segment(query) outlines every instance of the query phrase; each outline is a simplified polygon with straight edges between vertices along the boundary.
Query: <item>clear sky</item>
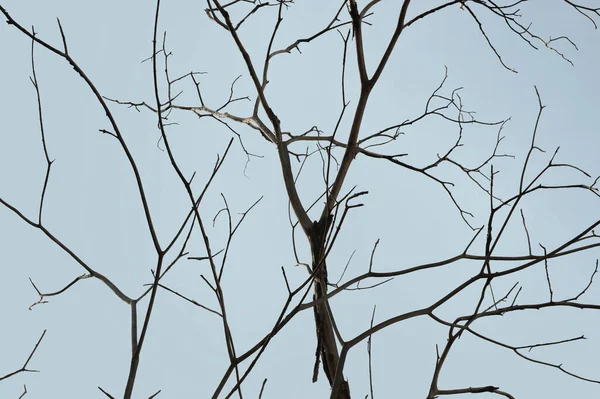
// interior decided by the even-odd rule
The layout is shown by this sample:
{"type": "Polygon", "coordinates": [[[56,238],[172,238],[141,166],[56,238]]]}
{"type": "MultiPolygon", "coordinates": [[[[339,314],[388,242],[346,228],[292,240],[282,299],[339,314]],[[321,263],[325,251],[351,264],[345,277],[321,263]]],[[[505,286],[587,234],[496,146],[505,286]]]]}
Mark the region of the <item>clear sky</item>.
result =
{"type": "MultiPolygon", "coordinates": [[[[532,1],[522,5],[523,22],[545,39],[568,35],[578,50],[565,41],[554,42],[574,66],[549,49],[534,50],[488,12],[473,4],[492,42],[514,74],[502,66],[467,11],[454,6],[414,24],[402,36],[369,102],[360,137],[422,114],[428,97],[449,71],[442,95],[459,88],[464,107],[486,122],[510,119],[504,126],[500,152],[516,156],[495,160],[497,195],[508,197],[514,194],[538,113],[535,85],[545,107],[539,124],[536,144],[547,152],[534,152],[529,178],[546,165],[558,145],[557,163],[572,163],[594,177],[599,175],[600,34],[593,24],[561,1],[532,1]]],[[[0,398],[18,398],[27,384],[27,398],[102,398],[98,385],[116,397],[123,396],[131,352],[129,308],[98,280],[86,279],[29,311],[28,307],[39,299],[28,278],[43,292],[57,291],[85,271],[49,239],[2,206],[0,220],[0,376],[19,368],[44,329],[48,332],[29,366],[41,373],[24,373],[0,383],[0,398]]],[[[53,163],[43,211],[44,226],[93,268],[107,276],[127,295],[138,296],[151,281],[156,258],[131,169],[117,140],[98,131],[110,128],[107,118],[84,82],[64,60],[36,45],[35,55],[49,156],[53,163]]],[[[195,173],[193,188],[199,194],[231,137],[236,141],[200,209],[215,249],[225,247],[228,221],[222,212],[212,224],[226,197],[234,220],[261,196],[263,200],[247,216],[233,240],[222,282],[237,349],[242,353],[269,332],[287,296],[281,267],[294,287],[306,278],[306,269],[295,267],[286,197],[276,150],[253,129],[235,125],[250,158],[225,125],[173,110],[166,131],[186,178],[195,173]]],[[[351,212],[328,262],[330,280],[336,282],[352,255],[344,280],[367,271],[375,240],[380,239],[373,270],[398,270],[460,254],[473,234],[440,184],[384,161],[357,156],[344,187],[370,191],[361,201],[366,205],[351,212]]],[[[34,26],[39,37],[61,49],[61,37],[55,18],[60,18],[70,53],[104,96],[125,101],[154,103],[151,62],[141,62],[151,56],[155,3],[141,0],[100,2],[0,0],[0,4],[24,27],[34,26]]],[[[161,289],[143,351],[134,397],[146,398],[161,388],[160,398],[203,398],[211,396],[228,363],[220,319],[161,289]]],[[[46,167],[40,136],[35,92],[31,83],[31,40],[4,22],[0,25],[0,197],[35,220],[46,167]]],[[[166,36],[171,78],[195,71],[207,106],[217,108],[226,101],[235,78],[235,96],[255,98],[254,88],[230,35],[205,16],[205,1],[163,1],[159,28],[166,36]]],[[[314,126],[331,135],[341,108],[342,35],[333,32],[273,61],[266,93],[285,130],[298,135],[314,126]]],[[[494,384],[520,398],[598,398],[600,385],[576,380],[553,368],[527,362],[511,352],[465,334],[453,350],[440,378],[440,389],[494,384]]],[[[530,355],[591,379],[600,379],[600,322],[591,310],[548,309],[520,312],[476,323],[477,330],[515,346],[585,336],[589,339],[530,351],[530,355]]],[[[372,336],[375,398],[426,398],[436,358],[436,345],[444,345],[448,329],[423,316],[391,327],[372,336]]],[[[113,104],[109,106],[138,165],[160,241],[168,243],[190,208],[186,194],[167,158],[154,113],[113,104]]],[[[376,322],[432,303],[478,271],[480,263],[461,262],[444,269],[400,277],[375,289],[344,292],[331,301],[342,335],[349,340],[369,326],[373,306],[377,304],[376,322]]],[[[256,398],[264,378],[268,378],[263,398],[326,398],[330,390],[323,372],[315,385],[311,381],[316,343],[312,310],[300,313],[273,341],[244,386],[245,397],[256,398]]],[[[588,191],[540,191],[522,202],[535,255],[555,247],[600,219],[600,199],[588,191]]],[[[434,116],[408,128],[384,152],[409,154],[403,160],[419,167],[431,163],[457,140],[458,127],[434,116]]],[[[286,47],[297,38],[310,36],[328,23],[341,2],[298,1],[286,10],[275,48],[286,47]]],[[[587,285],[599,254],[597,249],[549,263],[555,300],[573,297],[587,285]]],[[[367,66],[372,74],[396,23],[401,2],[388,0],[378,4],[364,29],[367,66]]],[[[200,276],[210,274],[205,262],[182,259],[163,281],[165,285],[213,309],[216,299],[200,276]]],[[[480,189],[450,166],[434,172],[457,183],[452,191],[463,208],[475,214],[469,223],[479,227],[488,221],[489,199],[480,189]]],[[[484,161],[494,146],[498,127],[466,126],[455,158],[469,168],[484,161]]],[[[254,62],[261,63],[276,17],[275,8],[259,10],[239,32],[254,62]]],[[[500,280],[494,288],[501,295],[517,281],[522,288],[519,304],[548,301],[547,279],[542,263],[518,276],[500,280]]],[[[355,398],[369,394],[366,342],[352,349],[345,372],[355,398]]],[[[310,204],[323,190],[320,158],[313,156],[297,180],[303,203],[310,204]]],[[[518,216],[497,248],[501,255],[527,255],[527,240],[518,216]]],[[[443,307],[438,314],[450,320],[474,309],[480,284],[443,307]]],[[[353,112],[359,89],[355,53],[351,42],[346,73],[346,94],[353,112]]],[[[558,170],[547,175],[546,184],[592,183],[575,170],[558,170]]],[[[175,85],[179,105],[199,105],[193,86],[188,78],[175,85]]],[[[249,117],[254,102],[239,100],[225,110],[249,117]]],[[[206,255],[200,235],[195,231],[188,249],[191,257],[206,255]]],[[[409,17],[442,2],[427,0],[410,7],[409,17]]],[[[598,282],[580,300],[600,304],[598,282]]],[[[300,262],[310,263],[310,252],[298,234],[300,262]]],[[[484,240],[477,240],[472,252],[483,254],[484,240]]],[[[340,124],[341,135],[347,134],[349,117],[340,124]]],[[[292,149],[303,154],[307,146],[301,143],[292,149]]]]}

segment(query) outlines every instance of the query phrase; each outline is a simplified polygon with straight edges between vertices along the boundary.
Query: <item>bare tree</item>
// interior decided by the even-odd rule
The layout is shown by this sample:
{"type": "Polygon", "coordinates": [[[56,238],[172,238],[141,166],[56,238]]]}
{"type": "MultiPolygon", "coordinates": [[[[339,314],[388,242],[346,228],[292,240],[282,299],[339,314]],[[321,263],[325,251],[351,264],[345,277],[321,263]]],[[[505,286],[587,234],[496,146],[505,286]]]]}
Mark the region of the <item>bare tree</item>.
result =
{"type": "MultiPolygon", "coordinates": [[[[200,382],[214,397],[269,397],[264,363],[293,362],[274,342],[283,339],[290,348],[296,344],[289,332],[308,321],[300,315],[313,312],[312,354],[300,354],[314,365],[305,375],[296,376],[293,383],[317,382],[323,373],[331,398],[376,397],[378,368],[386,354],[372,355],[372,345],[382,333],[424,319],[445,332],[445,340],[427,343],[433,352],[422,355],[432,366],[425,398],[484,393],[511,398],[520,395],[500,386],[491,375],[488,385],[462,385],[441,380],[463,336],[515,354],[520,359],[591,384],[600,384],[600,375],[536,355],[536,351],[568,346],[585,339],[584,335],[545,338],[522,345],[489,328],[491,321],[502,325],[501,316],[548,308],[560,319],[564,309],[600,310],[599,296],[592,292],[599,261],[589,261],[599,252],[600,238],[595,232],[600,220],[590,207],[575,233],[561,231],[560,221],[544,228],[532,226],[528,214],[549,197],[573,193],[581,208],[598,201],[598,171],[589,171],[542,144],[543,90],[532,86],[531,95],[537,102],[537,115],[531,115],[532,127],[520,126],[521,138],[526,129],[528,145],[515,153],[504,145],[508,119],[487,120],[465,106],[460,88],[448,89],[448,68],[419,105],[420,112],[400,110],[389,116],[375,100],[395,59],[409,60],[408,43],[417,39],[412,30],[446,17],[470,21],[470,31],[484,46],[479,51],[513,75],[520,62],[498,43],[500,33],[556,56],[553,62],[573,65],[574,41],[565,35],[545,39],[528,18],[537,23],[536,9],[528,9],[525,1],[458,0],[418,2],[342,0],[335,5],[314,2],[319,28],[313,23],[286,26],[306,3],[289,1],[207,0],[204,21],[218,28],[218,48],[206,57],[238,65],[240,76],[223,86],[211,80],[214,72],[171,73],[176,66],[162,19],[167,5],[157,0],[153,14],[152,46],[141,67],[151,71],[147,80],[151,88],[143,99],[112,96],[84,67],[68,39],[73,34],[57,20],[58,38],[27,28],[26,16],[16,18],[1,4],[0,11],[12,29],[30,40],[31,80],[45,168],[34,217],[0,188],[0,204],[60,249],[82,272],[52,291],[35,276],[29,280],[37,301],[28,309],[43,313],[54,296],[66,296],[86,280],[100,282],[129,309],[130,359],[122,388],[107,388],[99,377],[99,390],[108,398],[133,398],[144,362],[160,362],[147,354],[160,300],[175,300],[183,310],[192,305],[218,325],[225,352],[217,378],[200,382]],[[108,266],[81,253],[48,214],[55,208],[46,201],[56,176],[52,131],[48,126],[43,80],[38,82],[38,58],[43,51],[72,69],[105,117],[98,131],[116,143],[135,191],[146,236],[133,239],[151,241],[152,265],[136,261],[141,283],[128,287],[110,274],[108,266]],[[373,215],[372,222],[415,212],[399,205],[371,211],[368,178],[372,164],[386,172],[387,195],[398,201],[423,187],[411,185],[415,177],[427,186],[424,202],[436,201],[449,219],[436,224],[456,223],[465,244],[443,257],[429,236],[419,237],[410,223],[395,226],[414,242],[400,241],[402,247],[414,249],[423,256],[413,259],[390,238],[369,237],[354,248],[347,239],[361,234],[356,210],[373,215]],[[320,115],[311,115],[285,99],[290,82],[306,76],[298,71],[282,71],[279,62],[319,46],[334,56],[308,73],[306,85],[314,84],[322,69],[337,68],[337,99],[317,87],[307,101],[328,106],[320,115]],[[275,158],[280,178],[270,184],[284,188],[289,209],[265,207],[263,197],[235,194],[235,180],[223,178],[229,161],[238,156],[234,169],[250,181],[263,178],[250,171],[262,156],[275,158]],[[265,294],[273,308],[257,339],[246,339],[258,309],[237,311],[262,285],[250,280],[242,284],[246,291],[240,292],[227,282],[239,269],[240,257],[253,268],[245,275],[258,280],[277,273],[280,281],[265,294]],[[141,141],[152,142],[157,157],[168,163],[174,201],[169,206],[169,224],[158,221],[163,208],[153,196],[161,192],[162,179],[145,171],[141,141]],[[274,267],[263,254],[236,254],[236,247],[259,245],[283,246],[283,268],[274,267]],[[584,282],[574,292],[557,283],[556,265],[570,265],[570,269],[586,270],[584,282]],[[356,389],[349,355],[366,346],[366,365],[357,359],[355,367],[366,369],[368,392],[356,389]],[[403,295],[376,294],[412,282],[419,275],[424,296],[410,301],[403,295]],[[123,127],[133,109],[155,124],[155,135],[123,127]],[[221,147],[211,168],[195,163],[195,147],[221,147]],[[382,318],[373,306],[368,320],[352,320],[352,301],[386,308],[382,318]],[[189,264],[201,264],[202,287],[184,277],[189,264]],[[379,267],[383,245],[395,253],[379,267]],[[287,217],[290,225],[284,230],[273,228],[272,224],[287,217]],[[181,136],[182,129],[195,134],[190,144],[181,136]],[[354,253],[362,260],[358,270],[350,265],[354,253]],[[473,137],[484,137],[486,144],[476,145],[473,137]],[[385,20],[394,14],[392,29],[385,20]],[[222,132],[215,140],[208,131],[222,132]],[[224,102],[214,100],[224,91],[224,102]],[[211,294],[195,299],[205,289],[211,294]],[[405,142],[416,135],[414,146],[405,142]]],[[[599,5],[565,0],[557,4],[566,19],[574,15],[595,29],[600,16],[599,5]]],[[[52,345],[43,333],[22,367],[1,377],[0,381],[26,371],[39,345],[52,345]]],[[[394,359],[394,366],[406,362],[402,374],[410,379],[412,359],[394,359]]],[[[377,397],[401,396],[402,386],[395,392],[379,390],[377,397]]],[[[159,386],[149,397],[173,397],[159,386]]],[[[286,387],[286,397],[296,397],[295,386],[286,387]]],[[[399,92],[398,96],[419,98],[415,93],[399,92]]],[[[199,361],[213,364],[218,360],[203,356],[199,361]]],[[[388,348],[403,340],[387,338],[388,348]]],[[[2,132],[5,145],[14,133],[2,132]]],[[[431,211],[423,204],[423,219],[431,211]]]]}

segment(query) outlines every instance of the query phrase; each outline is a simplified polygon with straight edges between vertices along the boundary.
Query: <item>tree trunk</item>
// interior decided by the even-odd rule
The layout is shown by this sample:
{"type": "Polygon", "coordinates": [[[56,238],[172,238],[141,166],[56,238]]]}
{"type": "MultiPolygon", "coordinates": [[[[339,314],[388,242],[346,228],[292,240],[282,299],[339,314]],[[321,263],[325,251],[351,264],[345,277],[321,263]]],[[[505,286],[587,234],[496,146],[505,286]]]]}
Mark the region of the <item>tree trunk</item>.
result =
{"type": "MultiPolygon", "coordinates": [[[[321,358],[324,372],[329,382],[330,386],[333,384],[336,372],[339,362],[339,356],[333,322],[333,316],[330,312],[327,300],[317,304],[314,308],[315,322],[317,337],[317,364],[319,355],[321,358]]],[[[325,238],[329,223],[327,219],[322,219],[321,221],[313,223],[313,227],[309,238],[311,243],[312,259],[313,272],[316,269],[313,300],[318,300],[327,294],[327,268],[325,258],[325,238]]],[[[343,380],[338,393],[335,399],[350,399],[350,394],[348,382],[343,380]]]]}

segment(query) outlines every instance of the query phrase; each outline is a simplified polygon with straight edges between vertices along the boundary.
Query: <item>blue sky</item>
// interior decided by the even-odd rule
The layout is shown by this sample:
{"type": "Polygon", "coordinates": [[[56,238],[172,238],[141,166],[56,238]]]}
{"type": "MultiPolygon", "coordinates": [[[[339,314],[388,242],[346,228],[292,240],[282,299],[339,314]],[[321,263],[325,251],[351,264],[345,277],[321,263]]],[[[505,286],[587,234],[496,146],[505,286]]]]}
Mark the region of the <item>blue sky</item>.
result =
{"type": "MultiPolygon", "coordinates": [[[[467,13],[456,5],[406,29],[369,102],[360,137],[419,115],[448,68],[445,96],[457,87],[466,108],[488,122],[511,118],[504,127],[501,149],[516,159],[497,159],[496,193],[507,196],[515,192],[537,115],[536,85],[545,104],[536,141],[547,153],[534,153],[531,170],[541,170],[559,144],[558,162],[570,162],[598,177],[598,149],[600,35],[590,22],[561,2],[530,2],[522,5],[523,18],[544,38],[567,35],[579,48],[558,42],[574,67],[549,49],[534,50],[479,8],[483,24],[505,62],[519,73],[503,69],[467,13]]],[[[58,290],[85,271],[47,238],[3,207],[0,211],[0,315],[0,376],[19,367],[44,329],[49,330],[30,365],[41,373],[25,373],[0,383],[0,397],[18,397],[26,383],[29,398],[103,398],[97,386],[121,397],[130,363],[129,308],[100,282],[89,278],[32,310],[27,308],[38,299],[28,277],[43,291],[58,290]]],[[[128,295],[137,296],[151,280],[156,259],[130,168],[116,140],[98,131],[110,127],[102,110],[82,81],[65,61],[37,46],[35,52],[49,155],[54,162],[44,209],[44,225],[84,260],[109,278],[128,295]]],[[[306,279],[306,269],[294,267],[286,197],[275,148],[250,128],[238,127],[246,149],[262,157],[247,158],[237,140],[200,209],[215,249],[224,246],[228,227],[222,214],[212,223],[226,196],[234,219],[263,195],[261,203],[250,213],[234,239],[223,280],[231,327],[240,352],[268,333],[287,296],[281,266],[294,286],[306,279]]],[[[368,190],[363,207],[351,212],[329,261],[329,278],[335,282],[354,252],[345,279],[367,270],[373,244],[380,238],[374,265],[375,270],[397,270],[459,254],[473,234],[439,184],[380,160],[358,157],[352,166],[344,189],[368,190]]],[[[5,1],[0,2],[23,27],[34,25],[39,37],[60,48],[59,17],[72,55],[103,95],[121,100],[153,102],[151,63],[141,61],[151,56],[154,3],[140,2],[5,1]]],[[[160,290],[143,353],[134,397],[146,398],[161,388],[164,398],[210,397],[228,362],[219,318],[160,290]]],[[[0,138],[0,197],[35,219],[46,167],[39,134],[35,93],[30,82],[30,40],[3,22],[0,26],[0,138]]],[[[342,39],[334,32],[287,55],[280,55],[271,65],[267,94],[286,131],[298,134],[314,126],[331,133],[341,107],[340,86],[342,39]]],[[[205,2],[163,2],[159,30],[166,30],[171,76],[201,70],[198,77],[205,101],[215,109],[228,99],[231,82],[241,75],[235,86],[235,95],[255,97],[251,80],[229,35],[205,17],[205,2]]],[[[573,379],[556,370],[526,362],[510,352],[465,335],[453,350],[440,379],[441,389],[494,384],[518,397],[597,398],[600,386],[573,379]]],[[[482,331],[516,346],[586,335],[588,340],[531,351],[534,355],[590,378],[600,379],[600,331],[596,315],[590,310],[557,309],[516,313],[475,324],[482,331]]],[[[392,326],[373,336],[375,397],[426,397],[435,363],[436,345],[444,345],[448,330],[424,317],[392,326]]],[[[368,327],[373,306],[377,305],[376,322],[429,304],[478,271],[480,264],[461,262],[449,268],[401,277],[374,290],[345,292],[331,300],[343,336],[348,340],[368,327]]],[[[110,105],[139,168],[160,240],[166,243],[188,211],[189,203],[161,144],[154,113],[110,105]]],[[[263,398],[300,398],[328,397],[329,387],[322,372],[317,384],[311,383],[315,341],[313,313],[307,310],[296,317],[271,344],[244,387],[246,397],[257,397],[263,378],[269,378],[263,398]]],[[[535,193],[522,202],[535,252],[540,253],[538,242],[551,249],[599,219],[599,197],[580,191],[535,193]]],[[[199,193],[232,135],[222,124],[173,111],[167,131],[177,159],[188,178],[196,171],[193,188],[199,193]]],[[[432,162],[456,140],[456,126],[433,117],[408,129],[389,148],[389,152],[407,152],[406,160],[416,165],[432,162]]],[[[328,22],[340,2],[302,1],[287,9],[276,47],[284,47],[299,37],[309,36],[328,22]]],[[[562,299],[575,295],[589,282],[598,250],[549,262],[555,295],[562,299]]],[[[207,306],[216,307],[216,300],[199,275],[209,273],[206,263],[183,259],[165,279],[165,284],[207,306]]],[[[372,72],[395,25],[399,2],[385,1],[373,8],[372,25],[364,28],[367,65],[372,72]]],[[[468,126],[463,131],[465,146],[457,151],[458,160],[471,167],[484,159],[494,145],[498,128],[468,126]]],[[[438,173],[457,182],[454,193],[479,227],[487,221],[488,197],[449,167],[438,173]]],[[[270,10],[259,13],[239,32],[254,61],[262,60],[276,14],[270,10]]],[[[518,282],[523,289],[518,300],[523,303],[547,300],[548,293],[543,264],[497,284],[498,293],[518,282]]],[[[345,374],[356,398],[368,394],[366,343],[351,350],[345,374]]],[[[304,203],[310,203],[322,191],[321,164],[316,155],[307,164],[297,183],[304,203]]],[[[520,220],[516,218],[498,249],[499,254],[525,255],[528,249],[520,220]]],[[[446,317],[467,314],[475,304],[479,288],[466,291],[439,312],[446,317]]],[[[353,48],[348,53],[346,93],[353,111],[359,86],[353,48]]],[[[548,176],[547,183],[590,182],[573,171],[558,171],[548,176]]],[[[180,104],[197,104],[193,86],[182,81],[180,104]]],[[[206,255],[199,235],[194,232],[189,249],[191,257],[206,255]]],[[[253,103],[239,101],[227,111],[249,116],[253,103]]],[[[584,296],[586,302],[599,303],[600,291],[596,283],[584,296]]],[[[311,260],[302,236],[298,235],[301,262],[311,260]]],[[[427,0],[408,11],[412,15],[439,2],[427,0]]],[[[475,242],[474,252],[483,253],[483,241],[475,242]]],[[[340,124],[342,133],[349,125],[349,117],[340,124]]]]}

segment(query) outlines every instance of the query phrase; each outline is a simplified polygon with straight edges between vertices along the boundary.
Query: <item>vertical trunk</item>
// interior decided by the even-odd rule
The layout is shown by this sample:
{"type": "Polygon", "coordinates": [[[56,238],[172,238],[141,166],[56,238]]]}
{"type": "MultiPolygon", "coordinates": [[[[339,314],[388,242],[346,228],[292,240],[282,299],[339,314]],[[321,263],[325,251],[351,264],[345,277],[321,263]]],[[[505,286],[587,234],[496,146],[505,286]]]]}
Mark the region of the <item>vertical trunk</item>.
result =
{"type": "MultiPolygon", "coordinates": [[[[314,310],[316,331],[317,335],[317,344],[321,346],[316,349],[321,357],[324,372],[331,386],[333,383],[339,362],[339,356],[333,322],[333,316],[329,311],[327,301],[323,301],[315,306],[314,310]]],[[[325,236],[328,229],[327,219],[323,219],[319,222],[313,223],[310,236],[313,270],[316,269],[313,299],[318,300],[327,294],[327,268],[325,258],[325,236]]],[[[350,399],[350,394],[348,382],[343,380],[336,399],[350,399]]]]}

